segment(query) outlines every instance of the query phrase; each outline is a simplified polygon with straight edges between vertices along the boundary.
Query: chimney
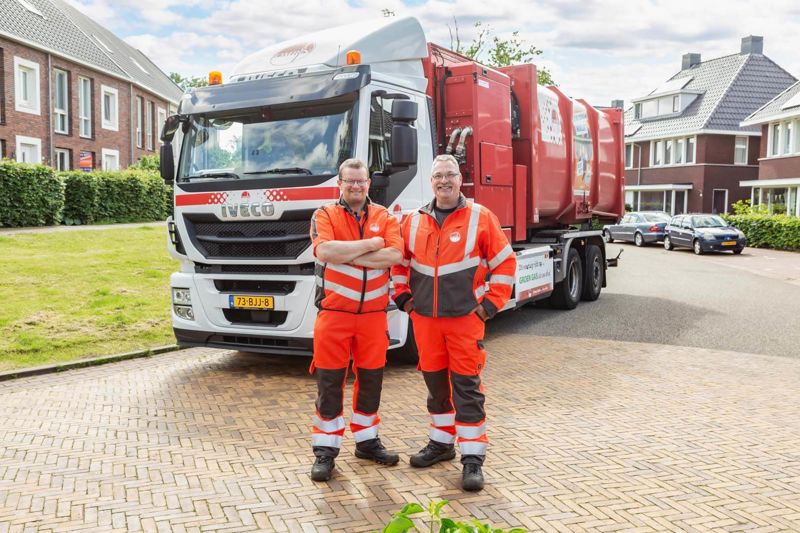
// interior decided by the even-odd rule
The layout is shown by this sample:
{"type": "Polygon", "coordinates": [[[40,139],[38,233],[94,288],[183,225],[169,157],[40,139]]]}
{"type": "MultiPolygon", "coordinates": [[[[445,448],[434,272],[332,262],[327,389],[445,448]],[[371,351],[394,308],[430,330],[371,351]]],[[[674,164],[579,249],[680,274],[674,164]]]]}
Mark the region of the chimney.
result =
{"type": "Polygon", "coordinates": [[[617,108],[624,109],[624,100],[612,100],[611,103],[611,107],[613,108],[617,108]]]}
{"type": "Polygon", "coordinates": [[[763,54],[763,37],[750,35],[741,39],[741,55],[752,54],[763,54]]]}
{"type": "Polygon", "coordinates": [[[688,69],[701,63],[701,54],[697,53],[687,53],[682,56],[682,70],[688,69]]]}

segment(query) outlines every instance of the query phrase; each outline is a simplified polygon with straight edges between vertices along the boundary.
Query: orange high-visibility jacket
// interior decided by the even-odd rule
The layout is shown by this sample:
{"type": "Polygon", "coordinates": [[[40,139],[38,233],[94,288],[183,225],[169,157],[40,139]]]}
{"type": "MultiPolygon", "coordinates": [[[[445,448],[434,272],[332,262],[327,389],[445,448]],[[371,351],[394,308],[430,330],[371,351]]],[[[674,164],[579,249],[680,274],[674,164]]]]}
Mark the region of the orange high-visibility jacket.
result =
{"type": "MultiPolygon", "coordinates": [[[[376,269],[347,264],[317,263],[315,267],[316,281],[317,285],[315,303],[319,310],[332,310],[356,313],[383,311],[388,307],[389,277],[389,269],[376,269]]],[[[323,206],[316,210],[312,218],[310,231],[315,258],[317,245],[327,241],[334,240],[352,241],[379,236],[385,240],[385,247],[393,247],[402,251],[399,223],[384,207],[368,201],[360,222],[346,203],[341,199],[337,202],[323,206]]]]}
{"type": "Polygon", "coordinates": [[[394,300],[401,309],[413,294],[415,312],[429,317],[454,317],[466,315],[480,303],[491,318],[508,302],[515,281],[516,257],[502,230],[496,216],[487,208],[468,200],[462,195],[456,210],[449,214],[440,228],[433,212],[434,201],[405,218],[402,224],[401,231],[404,242],[404,262],[391,268],[395,291],[394,300]]]}

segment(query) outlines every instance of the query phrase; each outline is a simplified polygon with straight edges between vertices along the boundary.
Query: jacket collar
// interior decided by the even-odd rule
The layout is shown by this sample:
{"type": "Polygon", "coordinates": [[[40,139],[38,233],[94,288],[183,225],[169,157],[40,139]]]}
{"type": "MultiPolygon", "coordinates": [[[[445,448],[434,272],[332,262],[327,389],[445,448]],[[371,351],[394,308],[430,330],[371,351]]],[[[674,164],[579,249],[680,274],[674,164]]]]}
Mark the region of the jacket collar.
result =
{"type": "MultiPolygon", "coordinates": [[[[337,203],[348,213],[354,216],[357,215],[348,204],[344,201],[342,196],[340,195],[339,199],[337,203]]],[[[363,208],[364,213],[368,215],[369,207],[372,203],[368,195],[363,208]]]]}
{"type": "MultiPolygon", "coordinates": [[[[423,206],[418,210],[421,212],[433,216],[433,211],[435,207],[436,199],[434,198],[430,203],[423,206]]],[[[467,200],[463,193],[460,193],[458,202],[456,206],[456,210],[467,206],[467,200]]]]}

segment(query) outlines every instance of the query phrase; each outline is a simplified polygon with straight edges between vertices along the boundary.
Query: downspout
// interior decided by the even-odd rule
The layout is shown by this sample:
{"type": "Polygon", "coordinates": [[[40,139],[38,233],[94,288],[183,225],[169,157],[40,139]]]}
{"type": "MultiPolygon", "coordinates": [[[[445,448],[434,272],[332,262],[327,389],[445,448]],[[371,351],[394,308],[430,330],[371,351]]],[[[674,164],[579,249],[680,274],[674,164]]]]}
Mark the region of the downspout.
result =
{"type": "Polygon", "coordinates": [[[48,148],[50,167],[55,160],[55,156],[53,144],[54,142],[54,125],[52,111],[53,90],[52,85],[52,56],[48,52],[47,57],[48,66],[47,73],[48,101],[47,100],[48,133],[48,148]]]}
{"type": "MultiPolygon", "coordinates": [[[[134,125],[134,101],[133,84],[129,82],[129,101],[129,129],[130,151],[130,161],[129,165],[134,165],[134,147],[135,143],[134,138],[135,134],[134,125]]],[[[137,120],[138,120],[138,115],[136,116],[137,120]]]]}

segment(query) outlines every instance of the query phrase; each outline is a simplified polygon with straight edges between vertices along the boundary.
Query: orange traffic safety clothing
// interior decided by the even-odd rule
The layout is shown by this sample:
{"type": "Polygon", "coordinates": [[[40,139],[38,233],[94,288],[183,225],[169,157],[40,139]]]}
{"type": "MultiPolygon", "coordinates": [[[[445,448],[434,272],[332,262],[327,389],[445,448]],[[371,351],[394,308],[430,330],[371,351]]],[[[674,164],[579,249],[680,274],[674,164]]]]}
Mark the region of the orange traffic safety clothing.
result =
{"type": "Polygon", "coordinates": [[[440,227],[433,212],[435,200],[405,219],[402,226],[404,241],[404,262],[392,268],[396,303],[401,309],[413,296],[414,308],[411,317],[420,357],[420,366],[429,391],[428,408],[431,418],[430,440],[443,444],[458,442],[463,462],[483,462],[488,442],[486,432],[483,388],[480,377],[487,356],[483,347],[484,323],[472,309],[481,304],[489,317],[494,316],[506,303],[511,295],[516,273],[516,259],[495,215],[486,208],[465,199],[462,195],[457,206],[440,227]]]}
{"type": "MultiPolygon", "coordinates": [[[[376,438],[380,421],[378,413],[388,344],[387,317],[389,275],[387,269],[375,269],[346,264],[318,263],[316,267],[317,283],[316,303],[319,309],[314,329],[314,354],[310,371],[316,373],[318,392],[312,430],[312,445],[316,456],[338,456],[346,423],[343,414],[343,396],[348,366],[352,355],[356,377],[353,394],[353,413],[349,424],[357,443],[376,438]]],[[[311,234],[315,255],[318,244],[331,240],[352,241],[379,236],[384,239],[386,247],[402,248],[398,221],[381,206],[367,202],[362,214],[355,214],[343,200],[317,209],[312,219],[311,234]]]]}

